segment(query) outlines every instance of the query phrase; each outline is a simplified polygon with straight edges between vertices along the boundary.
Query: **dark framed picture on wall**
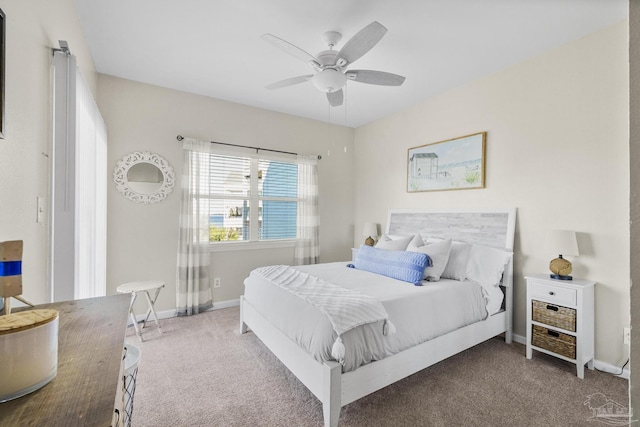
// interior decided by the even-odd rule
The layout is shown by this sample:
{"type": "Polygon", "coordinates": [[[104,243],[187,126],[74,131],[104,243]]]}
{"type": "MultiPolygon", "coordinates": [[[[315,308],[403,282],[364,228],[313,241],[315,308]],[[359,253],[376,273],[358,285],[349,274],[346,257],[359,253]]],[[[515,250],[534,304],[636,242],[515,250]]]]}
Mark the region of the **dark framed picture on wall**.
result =
{"type": "Polygon", "coordinates": [[[6,16],[2,9],[0,9],[0,138],[5,139],[5,65],[6,31],[6,16]]]}

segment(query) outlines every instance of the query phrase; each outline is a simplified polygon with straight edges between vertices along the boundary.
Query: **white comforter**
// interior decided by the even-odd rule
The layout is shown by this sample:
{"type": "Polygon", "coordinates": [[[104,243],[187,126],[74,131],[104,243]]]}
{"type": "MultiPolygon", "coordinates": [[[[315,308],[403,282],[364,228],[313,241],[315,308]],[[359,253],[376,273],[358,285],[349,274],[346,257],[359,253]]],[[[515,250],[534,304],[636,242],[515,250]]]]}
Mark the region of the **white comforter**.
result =
{"type": "MultiPolygon", "coordinates": [[[[343,372],[351,371],[362,365],[388,356],[459,328],[487,318],[486,302],[480,285],[467,281],[442,280],[438,282],[423,282],[425,286],[418,286],[365,271],[348,268],[344,262],[305,266],[299,266],[295,268],[339,286],[360,291],[381,301],[396,329],[396,334],[383,336],[381,322],[361,326],[343,334],[342,339],[346,349],[343,372]]],[[[252,275],[245,280],[245,301],[250,304],[279,330],[296,342],[317,360],[321,362],[333,359],[331,355],[332,346],[337,336],[325,315],[309,303],[259,277],[252,275]]]]}

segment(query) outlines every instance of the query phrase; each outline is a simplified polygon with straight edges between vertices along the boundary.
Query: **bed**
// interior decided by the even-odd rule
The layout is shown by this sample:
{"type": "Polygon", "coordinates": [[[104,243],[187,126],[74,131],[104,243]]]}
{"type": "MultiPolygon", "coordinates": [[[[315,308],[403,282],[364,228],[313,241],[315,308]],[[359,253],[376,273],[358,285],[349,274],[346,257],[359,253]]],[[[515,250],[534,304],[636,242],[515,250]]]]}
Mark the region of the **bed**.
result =
{"type": "MultiPolygon", "coordinates": [[[[373,278],[374,273],[347,268],[347,263],[334,263],[299,267],[275,266],[265,267],[270,273],[295,272],[296,276],[334,283],[339,288],[363,289],[362,283],[366,283],[366,291],[386,309],[387,318],[358,327],[343,334],[346,351],[345,357],[335,361],[324,337],[331,336],[331,324],[303,303],[298,308],[284,309],[280,306],[297,297],[253,277],[254,273],[245,280],[245,295],[240,298],[240,332],[245,334],[249,328],[322,403],[325,426],[337,426],[341,407],[477,344],[501,334],[511,344],[513,261],[512,253],[515,229],[515,209],[487,210],[449,210],[389,210],[385,236],[420,236],[426,242],[439,242],[449,239],[478,248],[494,248],[506,255],[499,285],[500,301],[491,303],[486,291],[482,292],[489,302],[482,314],[477,308],[478,281],[470,280],[427,282],[422,287],[400,282],[393,278],[373,278]],[[468,301],[461,312],[467,314],[449,320],[434,322],[425,317],[411,323],[401,316],[404,311],[410,312],[401,300],[416,302],[425,295],[424,304],[429,301],[431,292],[449,292],[438,298],[468,301]],[[443,330],[433,330],[419,326],[432,323],[450,324],[443,330]],[[317,325],[312,338],[303,330],[307,324],[317,325]],[[397,332],[391,336],[386,336],[389,329],[385,323],[392,321],[397,332]],[[368,342],[372,349],[363,350],[362,341],[368,342]],[[390,295],[387,289],[391,287],[395,290],[390,295]]],[[[433,311],[436,307],[422,311],[421,316],[433,311]]]]}

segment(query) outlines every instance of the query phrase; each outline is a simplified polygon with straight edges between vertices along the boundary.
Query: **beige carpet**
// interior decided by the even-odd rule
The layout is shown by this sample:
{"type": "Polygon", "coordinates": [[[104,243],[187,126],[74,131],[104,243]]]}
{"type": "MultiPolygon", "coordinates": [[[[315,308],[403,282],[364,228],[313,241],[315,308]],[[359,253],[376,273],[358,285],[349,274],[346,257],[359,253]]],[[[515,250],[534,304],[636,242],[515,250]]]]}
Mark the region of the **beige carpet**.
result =
{"type": "MultiPolygon", "coordinates": [[[[252,333],[238,335],[239,308],[228,308],[184,318],[162,320],[163,335],[158,335],[151,325],[145,333],[147,341],[140,343],[130,327],[127,341],[139,347],[142,353],[134,399],[133,426],[323,426],[322,405],[272,354],[252,333]]],[[[599,421],[588,421],[594,414],[584,403],[592,393],[602,393],[607,399],[628,407],[628,384],[626,380],[598,371],[586,371],[584,381],[576,378],[574,365],[539,353],[531,360],[525,359],[525,347],[519,344],[507,345],[497,337],[479,345],[342,408],[340,426],[605,426],[599,421]]]]}

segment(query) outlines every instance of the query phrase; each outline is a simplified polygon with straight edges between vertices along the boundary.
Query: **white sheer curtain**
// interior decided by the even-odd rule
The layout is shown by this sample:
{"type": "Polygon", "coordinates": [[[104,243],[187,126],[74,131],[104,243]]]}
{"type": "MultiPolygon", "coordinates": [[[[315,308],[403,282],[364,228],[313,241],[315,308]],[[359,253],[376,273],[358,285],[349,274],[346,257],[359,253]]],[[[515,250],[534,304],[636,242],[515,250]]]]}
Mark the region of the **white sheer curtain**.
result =
{"type": "Polygon", "coordinates": [[[303,200],[298,204],[297,219],[297,239],[294,252],[294,261],[295,265],[315,264],[319,262],[319,225],[318,202],[317,163],[317,156],[306,156],[298,155],[298,197],[303,200]]]}
{"type": "Polygon", "coordinates": [[[55,51],[53,63],[54,84],[53,91],[53,108],[54,132],[52,152],[51,205],[51,251],[50,255],[51,299],[57,301],[102,296],[106,294],[106,228],[107,170],[107,138],[106,127],[92,95],[76,65],[76,57],[68,52],[55,51]]]}
{"type": "Polygon", "coordinates": [[[76,212],[77,221],[76,226],[76,291],[75,298],[81,299],[106,295],[106,255],[107,169],[107,141],[106,126],[91,93],[76,67],[76,193],[77,197],[76,212]]]}
{"type": "Polygon", "coordinates": [[[210,197],[200,197],[209,194],[210,142],[190,139],[183,139],[183,168],[181,184],[181,209],[179,219],[179,238],[177,256],[177,274],[176,281],[177,315],[182,316],[193,315],[213,307],[210,280],[209,226],[210,205],[210,197]]]}

